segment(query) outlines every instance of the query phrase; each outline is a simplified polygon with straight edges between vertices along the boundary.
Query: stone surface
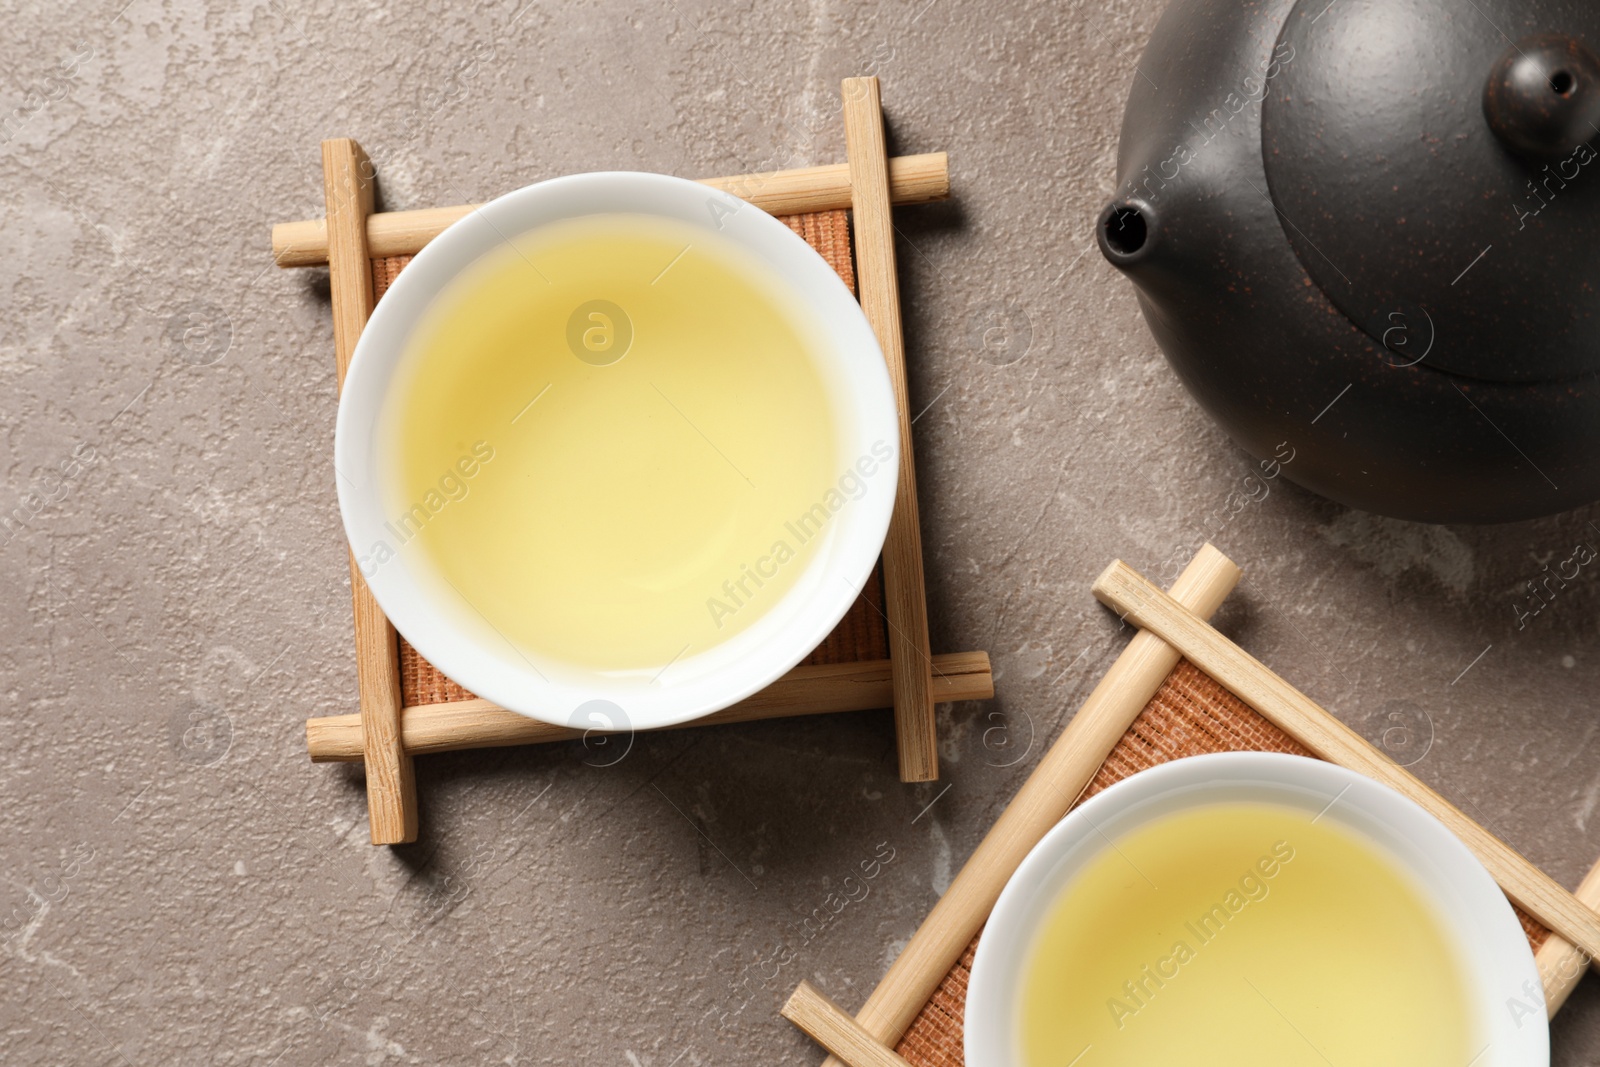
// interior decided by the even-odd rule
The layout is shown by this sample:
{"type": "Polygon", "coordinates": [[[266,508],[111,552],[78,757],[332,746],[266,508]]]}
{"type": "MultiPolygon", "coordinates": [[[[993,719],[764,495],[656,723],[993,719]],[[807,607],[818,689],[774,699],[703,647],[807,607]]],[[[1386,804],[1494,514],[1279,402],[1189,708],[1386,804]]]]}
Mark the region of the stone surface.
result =
{"type": "MultiPolygon", "coordinates": [[[[1590,567],[1519,628],[1525,581],[1600,536],[1600,508],[1501,528],[1428,528],[1343,511],[1255,470],[1190,401],[1150,340],[1129,288],[1092,251],[1092,222],[1110,188],[1121,107],[1158,0],[1116,5],[790,2],[508,3],[432,15],[408,6],[113,0],[9,13],[0,104],[11,116],[0,152],[0,481],[5,509],[30,515],[0,546],[0,784],[1,1058],[7,1063],[604,1063],[645,1067],[818,1059],[774,1009],[801,977],[856,1007],[1053,736],[1127,640],[1087,591],[1094,574],[1118,555],[1155,576],[1210,538],[1248,569],[1221,625],[1257,656],[1394,751],[1432,784],[1570,886],[1600,853],[1595,569],[1590,567]],[[359,773],[306,762],[302,719],[354,709],[349,597],[330,455],[336,400],[325,272],[277,270],[267,249],[270,223],[320,213],[319,138],[356,136],[379,164],[382,203],[396,209],[484,199],[540,177],[594,168],[639,168],[699,176],[843,159],[836,89],[843,75],[879,73],[898,151],[949,150],[956,200],[898,216],[935,647],[992,651],[999,699],[942,709],[944,782],[910,788],[897,783],[889,717],[876,713],[641,737],[616,767],[589,767],[577,745],[423,759],[424,841],[394,850],[369,847],[359,773]],[[812,935],[802,926],[862,863],[889,853],[869,891],[812,935]],[[984,348],[985,329],[1006,323],[1010,346],[984,348]]],[[[1600,1056],[1600,985],[1589,982],[1555,1025],[1555,1063],[1575,1066],[1600,1056]]]]}

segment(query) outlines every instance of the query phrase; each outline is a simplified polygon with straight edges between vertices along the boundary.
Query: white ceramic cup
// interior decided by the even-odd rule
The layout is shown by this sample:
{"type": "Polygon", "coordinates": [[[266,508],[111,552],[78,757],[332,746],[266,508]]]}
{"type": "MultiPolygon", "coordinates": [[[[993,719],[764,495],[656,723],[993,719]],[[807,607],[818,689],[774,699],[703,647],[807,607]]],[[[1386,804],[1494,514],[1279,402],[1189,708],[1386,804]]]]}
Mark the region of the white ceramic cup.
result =
{"type": "Polygon", "coordinates": [[[1173,813],[1220,802],[1265,802],[1300,809],[1349,829],[1374,844],[1422,888],[1466,962],[1471,1016],[1481,1022],[1486,1049],[1472,1067],[1548,1067],[1550,1052],[1540,981],[1527,938],[1504,894],[1469,849],[1439,821],[1408,798],[1364,776],[1331,763],[1277,753],[1224,753],[1179,759],[1136,774],[1088,800],[1052,829],[1024,860],[1003,891],[983,932],[970,978],[965,1017],[965,1062],[971,1067],[1024,1067],[1020,1050],[1020,986],[1042,925],[1063,891],[1084,866],[1123,835],[1173,813]]]}
{"type": "MultiPolygon", "coordinates": [[[[520,189],[477,209],[430,242],[390,286],[360,338],[340,397],[335,444],[339,504],[348,540],[376,600],[401,634],[447,676],[486,700],[537,719],[587,730],[620,731],[667,726],[697,718],[748,697],[790,670],[825,638],[853,603],[880,555],[893,505],[899,458],[896,408],[884,358],[860,306],[828,263],[788,227],[761,210],[727,193],[688,180],[646,173],[605,172],[557,178],[520,189]],[[874,456],[873,476],[861,478],[867,488],[830,517],[825,534],[811,544],[808,568],[762,617],[726,641],[668,664],[657,677],[598,672],[511,647],[475,610],[421,572],[428,559],[403,550],[380,562],[376,547],[394,539],[387,531],[383,493],[390,453],[381,437],[385,405],[396,402],[395,383],[409,339],[447,284],[508,241],[550,223],[603,213],[651,214],[703,229],[709,239],[730,240],[768,265],[797,311],[816,330],[819,371],[832,404],[841,465],[874,456]]],[[[529,604],[529,611],[558,610],[556,606],[529,604]]]]}

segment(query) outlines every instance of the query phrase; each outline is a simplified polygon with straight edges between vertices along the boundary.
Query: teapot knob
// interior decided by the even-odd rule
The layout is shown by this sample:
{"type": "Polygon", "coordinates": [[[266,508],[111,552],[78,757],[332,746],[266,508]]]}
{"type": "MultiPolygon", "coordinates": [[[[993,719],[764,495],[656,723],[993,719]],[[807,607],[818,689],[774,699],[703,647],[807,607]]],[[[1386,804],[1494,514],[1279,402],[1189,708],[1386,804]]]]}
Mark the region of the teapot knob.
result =
{"type": "Polygon", "coordinates": [[[1482,106],[1491,129],[1506,146],[1521,155],[1543,159],[1563,156],[1600,135],[1600,61],[1580,40],[1555,33],[1530,36],[1511,46],[1494,65],[1485,87],[1482,106]]]}

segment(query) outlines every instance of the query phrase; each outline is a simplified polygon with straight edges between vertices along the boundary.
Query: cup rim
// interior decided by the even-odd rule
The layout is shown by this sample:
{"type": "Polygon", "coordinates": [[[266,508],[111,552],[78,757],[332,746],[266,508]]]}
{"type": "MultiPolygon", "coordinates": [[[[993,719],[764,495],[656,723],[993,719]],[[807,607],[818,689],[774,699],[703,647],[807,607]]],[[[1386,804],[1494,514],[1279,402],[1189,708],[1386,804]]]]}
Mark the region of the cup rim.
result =
{"type": "Polygon", "coordinates": [[[965,1062],[992,1067],[1022,1067],[1015,991],[1028,960],[1039,923],[1078,872],[1109,845],[1084,845],[1102,834],[1112,838],[1177,811],[1224,800],[1251,799],[1283,803],[1291,798],[1332,800],[1326,815],[1371,842],[1400,867],[1437,908],[1442,924],[1466,961],[1473,1017],[1482,1020],[1489,1045],[1479,1067],[1546,1067],[1549,1062],[1549,1038],[1540,977],[1527,938],[1505,894],[1465,844],[1430,812],[1389,787],[1340,765],[1301,756],[1266,752],[1227,752],[1184,757],[1140,772],[1115,784],[1075,808],[1034,847],[1005,886],[983,931],[969,979],[964,1038],[965,1062]],[[1532,1022],[1507,1010],[1507,998],[1527,999],[1529,989],[1536,990],[1532,1022]],[[1375,840],[1384,826],[1392,831],[1393,842],[1375,840]],[[1403,854],[1390,846],[1403,840],[1410,848],[1403,854]]]}
{"type": "Polygon", "coordinates": [[[891,516],[901,457],[897,408],[882,351],[855,297],[821,255],[787,225],[734,194],[684,179],[649,172],[603,171],[554,178],[525,186],[475,209],[427,244],[392,282],[361,333],[340,394],[334,452],[341,520],[354,558],[381,609],[417,652],[464,689],[499,706],[554,725],[619,732],[675,725],[702,717],[754,694],[785,674],[822,642],[849,610],[878,562],[891,516]],[[676,665],[683,681],[592,670],[551,658],[537,663],[502,637],[496,649],[491,634],[468,634],[414,561],[409,567],[397,552],[373,565],[385,511],[377,445],[383,410],[411,334],[449,283],[497,247],[542,226],[591,214],[641,214],[672,218],[718,234],[764,261],[823,340],[815,356],[836,408],[840,462],[847,466],[880,439],[893,454],[878,464],[863,494],[833,515],[827,544],[790,588],[742,632],[705,650],[676,665]]]}

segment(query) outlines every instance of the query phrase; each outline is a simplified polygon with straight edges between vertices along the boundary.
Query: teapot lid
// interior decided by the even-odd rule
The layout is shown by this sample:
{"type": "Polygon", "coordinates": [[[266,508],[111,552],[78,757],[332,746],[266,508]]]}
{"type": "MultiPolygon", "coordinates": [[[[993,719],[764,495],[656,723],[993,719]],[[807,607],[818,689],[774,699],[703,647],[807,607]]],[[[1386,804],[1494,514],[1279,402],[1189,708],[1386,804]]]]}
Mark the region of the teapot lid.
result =
{"type": "Polygon", "coordinates": [[[1562,0],[1476,0],[1464,6],[1435,0],[1298,0],[1278,42],[1285,59],[1263,102],[1262,147],[1269,195],[1301,264],[1335,306],[1382,345],[1397,367],[1421,363],[1465,377],[1504,382],[1550,381],[1593,373],[1600,361],[1600,91],[1600,4],[1562,0]]]}

